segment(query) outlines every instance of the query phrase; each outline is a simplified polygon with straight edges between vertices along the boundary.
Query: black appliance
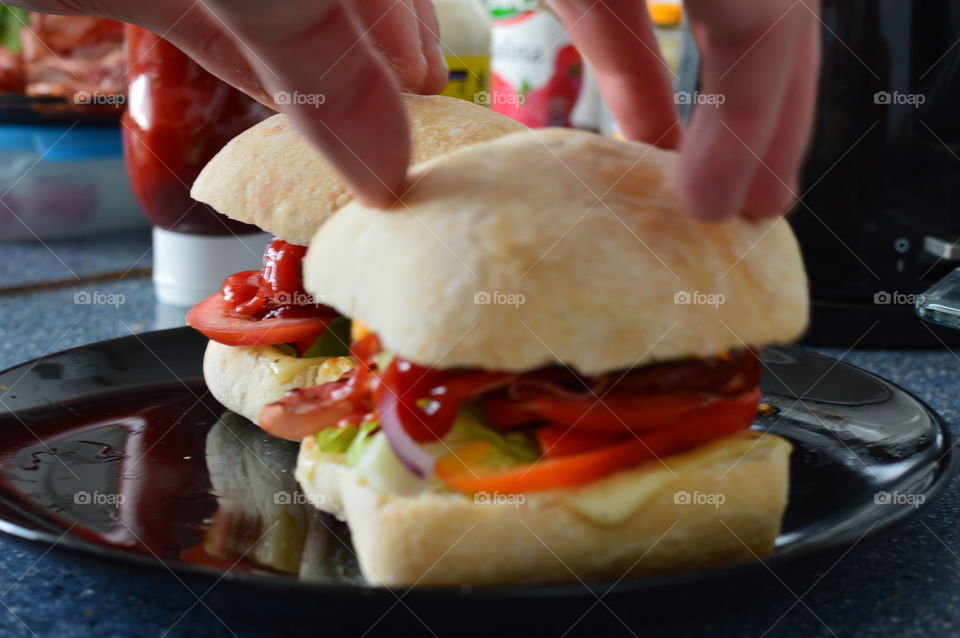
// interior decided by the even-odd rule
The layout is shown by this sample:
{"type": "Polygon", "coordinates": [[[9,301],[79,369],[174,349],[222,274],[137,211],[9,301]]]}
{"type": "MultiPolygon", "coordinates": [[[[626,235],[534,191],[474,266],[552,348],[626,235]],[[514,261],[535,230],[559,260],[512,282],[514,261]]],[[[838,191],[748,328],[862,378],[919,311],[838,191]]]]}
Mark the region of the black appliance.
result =
{"type": "MultiPolygon", "coordinates": [[[[801,200],[788,217],[801,243],[811,283],[813,310],[807,344],[840,347],[899,347],[960,345],[960,331],[924,324],[915,314],[915,297],[960,265],[960,94],[960,0],[824,0],[822,10],[822,66],[815,125],[802,180],[801,200]]],[[[686,60],[681,75],[681,87],[696,87],[696,65],[686,60]]]]}
{"type": "Polygon", "coordinates": [[[814,304],[809,342],[837,346],[915,346],[960,344],[960,332],[923,324],[914,313],[915,297],[960,264],[960,111],[960,2],[953,0],[827,0],[822,7],[822,71],[814,133],[804,173],[802,197],[790,219],[802,245],[811,282],[814,304]]]}

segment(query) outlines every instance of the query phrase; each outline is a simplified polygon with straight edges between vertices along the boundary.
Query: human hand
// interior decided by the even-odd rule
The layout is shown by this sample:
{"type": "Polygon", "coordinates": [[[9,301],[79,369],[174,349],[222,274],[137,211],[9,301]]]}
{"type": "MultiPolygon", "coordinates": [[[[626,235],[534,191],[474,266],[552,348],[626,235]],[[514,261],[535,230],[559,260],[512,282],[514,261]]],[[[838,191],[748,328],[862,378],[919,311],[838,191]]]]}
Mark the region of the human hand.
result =
{"type": "Polygon", "coordinates": [[[290,0],[273,0],[268,6],[253,0],[159,0],[145,3],[135,0],[13,0],[10,4],[34,11],[70,15],[99,15],[142,26],[172,42],[209,71],[265,103],[273,103],[271,96],[281,92],[324,96],[323,104],[285,104],[283,110],[337,168],[358,198],[368,204],[387,206],[403,191],[410,154],[409,130],[399,90],[430,94],[442,89],[448,78],[438,39],[438,22],[430,0],[317,0],[307,3],[290,0]]]}
{"type": "Polygon", "coordinates": [[[739,212],[751,218],[782,214],[797,198],[801,165],[811,131],[819,63],[819,0],[804,0],[794,3],[787,0],[686,0],[685,9],[702,58],[700,93],[723,97],[722,103],[698,106],[686,131],[681,134],[671,87],[671,75],[661,57],[643,1],[552,0],[552,4],[582,54],[592,63],[603,95],[626,137],[680,150],[679,195],[690,212],[701,219],[723,219],[739,212]]]}

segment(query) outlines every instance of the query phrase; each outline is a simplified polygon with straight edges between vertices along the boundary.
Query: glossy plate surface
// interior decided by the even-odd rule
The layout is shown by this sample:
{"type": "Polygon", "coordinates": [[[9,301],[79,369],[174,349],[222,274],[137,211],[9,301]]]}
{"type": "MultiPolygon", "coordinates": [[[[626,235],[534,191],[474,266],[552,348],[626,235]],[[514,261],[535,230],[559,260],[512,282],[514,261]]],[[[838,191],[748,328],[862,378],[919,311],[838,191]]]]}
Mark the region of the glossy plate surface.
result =
{"type": "MultiPolygon", "coordinates": [[[[46,548],[129,570],[169,569],[195,578],[223,579],[247,591],[297,593],[315,600],[396,598],[390,590],[368,588],[359,577],[344,526],[303,502],[292,475],[297,445],[268,438],[249,422],[224,410],[207,393],[200,372],[205,339],[186,327],[108,341],[44,357],[0,373],[0,392],[8,409],[0,408],[0,531],[46,548]]],[[[778,433],[793,442],[790,503],[774,554],[763,561],[769,566],[787,565],[843,548],[912,517],[944,490],[956,460],[943,420],[908,392],[867,372],[802,349],[772,346],[764,351],[763,401],[772,407],[759,416],[755,427],[778,433]]],[[[625,579],[617,582],[462,588],[416,588],[405,595],[410,600],[553,600],[559,597],[593,597],[591,590],[630,595],[731,579],[764,567],[756,562],[690,573],[625,579]]]]}

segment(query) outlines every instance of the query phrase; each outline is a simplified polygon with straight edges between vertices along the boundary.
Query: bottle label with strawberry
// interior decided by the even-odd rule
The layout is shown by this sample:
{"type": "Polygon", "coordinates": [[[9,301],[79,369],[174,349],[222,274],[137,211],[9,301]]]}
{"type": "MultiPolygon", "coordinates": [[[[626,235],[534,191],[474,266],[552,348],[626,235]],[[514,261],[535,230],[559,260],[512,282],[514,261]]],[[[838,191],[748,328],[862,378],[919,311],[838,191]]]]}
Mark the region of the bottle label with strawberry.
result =
{"type": "Polygon", "coordinates": [[[493,19],[490,105],[495,111],[513,118],[531,127],[571,126],[570,116],[581,90],[582,78],[582,61],[560,22],[551,12],[538,9],[536,0],[494,0],[488,5],[493,19]]]}

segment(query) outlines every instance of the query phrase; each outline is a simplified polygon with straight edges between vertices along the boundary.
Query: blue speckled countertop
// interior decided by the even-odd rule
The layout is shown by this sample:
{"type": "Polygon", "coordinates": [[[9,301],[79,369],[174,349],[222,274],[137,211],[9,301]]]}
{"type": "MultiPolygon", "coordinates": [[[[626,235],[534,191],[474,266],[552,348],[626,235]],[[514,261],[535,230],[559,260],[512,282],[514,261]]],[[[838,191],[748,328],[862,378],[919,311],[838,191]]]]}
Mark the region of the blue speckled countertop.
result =
{"type": "MultiPolygon", "coordinates": [[[[733,609],[693,610],[679,618],[650,621],[628,628],[615,623],[609,635],[814,636],[936,636],[960,634],[960,493],[955,479],[943,498],[925,514],[888,535],[856,547],[834,565],[826,564],[802,583],[770,575],[767,588],[753,603],[733,609]]],[[[52,352],[91,342],[180,323],[182,313],[155,305],[151,283],[138,269],[149,264],[149,238],[145,233],[99,239],[39,244],[0,245],[0,292],[5,287],[57,280],[73,281],[57,287],[0,296],[0,369],[52,352]],[[81,283],[76,279],[130,269],[132,275],[120,281],[81,283]],[[113,295],[114,305],[73,303],[78,293],[113,295]]],[[[209,636],[270,635],[278,631],[275,623],[240,622],[228,617],[214,618],[171,574],[168,594],[161,597],[125,588],[115,575],[23,549],[5,539],[0,539],[0,636],[209,636]]],[[[947,351],[827,351],[849,363],[870,370],[910,390],[938,411],[951,425],[956,437],[960,402],[960,357],[947,351]]],[[[323,628],[306,626],[282,630],[318,633],[323,628]]],[[[434,628],[437,635],[447,635],[441,628],[434,628]]]]}

